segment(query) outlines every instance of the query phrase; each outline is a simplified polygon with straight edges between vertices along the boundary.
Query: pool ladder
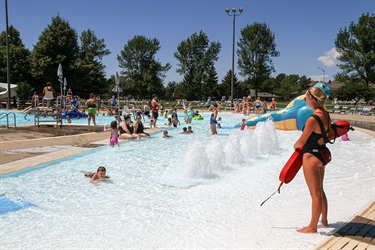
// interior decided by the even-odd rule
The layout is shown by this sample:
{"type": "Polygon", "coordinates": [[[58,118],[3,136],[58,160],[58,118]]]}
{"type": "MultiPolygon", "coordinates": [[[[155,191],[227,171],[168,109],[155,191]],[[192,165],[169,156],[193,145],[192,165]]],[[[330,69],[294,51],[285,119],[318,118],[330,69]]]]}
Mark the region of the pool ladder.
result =
{"type": "Polygon", "coordinates": [[[6,128],[9,128],[9,116],[12,115],[13,115],[14,119],[14,128],[16,128],[16,114],[13,112],[7,113],[3,112],[1,113],[0,114],[0,120],[3,120],[1,119],[6,118],[6,128]]]}

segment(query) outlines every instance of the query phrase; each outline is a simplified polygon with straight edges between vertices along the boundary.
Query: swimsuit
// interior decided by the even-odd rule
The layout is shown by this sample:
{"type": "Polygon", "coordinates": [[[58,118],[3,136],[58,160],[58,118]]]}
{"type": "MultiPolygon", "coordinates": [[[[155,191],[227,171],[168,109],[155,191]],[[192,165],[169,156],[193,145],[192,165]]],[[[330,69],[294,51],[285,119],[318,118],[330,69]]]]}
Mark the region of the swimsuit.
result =
{"type": "Polygon", "coordinates": [[[210,124],[217,124],[217,122],[214,118],[213,120],[214,114],[213,112],[210,117],[210,124]]]}
{"type": "Polygon", "coordinates": [[[111,145],[119,143],[118,142],[118,134],[117,133],[115,134],[111,134],[110,143],[111,145]]]}
{"type": "MultiPolygon", "coordinates": [[[[317,158],[322,162],[322,166],[324,166],[331,161],[331,155],[329,150],[326,146],[327,141],[328,139],[326,134],[330,131],[329,126],[327,131],[324,130],[324,126],[322,121],[319,116],[313,114],[312,117],[314,117],[318,122],[321,130],[321,134],[319,134],[313,131],[309,137],[306,143],[303,147],[302,152],[305,153],[309,153],[313,155],[317,158]],[[323,138],[325,142],[325,144],[321,145],[317,142],[322,138],[323,138]]],[[[330,118],[328,117],[324,114],[326,117],[329,123],[330,123],[330,118]]]]}

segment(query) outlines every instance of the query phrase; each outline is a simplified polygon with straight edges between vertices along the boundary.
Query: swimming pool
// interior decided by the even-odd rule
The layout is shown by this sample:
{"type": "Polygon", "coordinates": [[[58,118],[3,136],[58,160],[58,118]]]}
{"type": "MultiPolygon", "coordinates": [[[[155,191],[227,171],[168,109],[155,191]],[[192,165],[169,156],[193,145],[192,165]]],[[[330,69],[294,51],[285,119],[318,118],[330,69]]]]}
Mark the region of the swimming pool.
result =
{"type": "Polygon", "coordinates": [[[210,136],[207,113],[203,121],[192,121],[193,134],[181,134],[184,121],[178,129],[169,129],[170,138],[162,140],[160,131],[149,138],[122,142],[119,148],[102,147],[89,152],[49,163],[22,174],[14,174],[0,177],[0,193],[12,200],[21,200],[36,205],[14,212],[10,212],[0,216],[2,246],[7,249],[22,248],[42,249],[49,248],[129,248],[142,249],[165,248],[209,248],[306,249],[318,243],[329,233],[340,226],[374,198],[374,139],[358,131],[349,134],[351,141],[343,142],[339,140],[330,148],[334,158],[327,168],[325,186],[329,202],[329,221],[333,226],[325,229],[318,227],[319,235],[304,235],[294,232],[298,228],[308,225],[311,203],[302,172],[289,184],[282,187],[281,191],[260,208],[260,203],[277,189],[279,172],[292,152],[293,142],[301,135],[299,131],[275,131],[271,122],[264,123],[253,131],[240,131],[229,127],[241,120],[243,116],[226,113],[221,113],[223,129],[218,129],[218,136],[210,136]],[[112,180],[92,185],[79,170],[94,171],[100,165],[105,165],[112,180]]]}
{"type": "MultiPolygon", "coordinates": [[[[0,113],[9,113],[13,112],[15,114],[16,118],[16,124],[17,126],[21,125],[34,124],[34,114],[26,114],[21,112],[10,110],[0,110],[0,113]]],[[[96,117],[96,121],[97,125],[104,125],[108,124],[115,119],[114,118],[113,116],[104,116],[100,114],[96,117]]],[[[86,117],[85,117],[77,119],[78,118],[72,118],[72,125],[76,124],[85,125],[87,124],[88,118],[86,117]]],[[[52,121],[55,119],[50,116],[46,116],[46,117],[41,116],[40,118],[40,122],[48,121],[52,121]]],[[[9,116],[9,125],[12,126],[14,125],[14,119],[12,114],[10,115],[9,116]]],[[[6,118],[4,118],[0,120],[0,126],[2,126],[6,125],[6,118]]],[[[66,121],[66,119],[63,119],[64,124],[66,121]]],[[[91,122],[91,126],[93,124],[92,120],[91,122]]]]}

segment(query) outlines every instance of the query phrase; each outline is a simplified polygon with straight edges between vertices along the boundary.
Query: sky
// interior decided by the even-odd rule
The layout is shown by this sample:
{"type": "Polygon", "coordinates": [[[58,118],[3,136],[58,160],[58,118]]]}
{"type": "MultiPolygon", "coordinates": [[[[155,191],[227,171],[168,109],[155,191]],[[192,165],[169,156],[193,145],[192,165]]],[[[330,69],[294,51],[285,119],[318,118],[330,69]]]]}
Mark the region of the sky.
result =
{"type": "MultiPolygon", "coordinates": [[[[172,67],[166,74],[165,83],[172,81],[180,81],[184,78],[176,72],[179,63],[174,57],[174,53],[180,43],[201,30],[207,35],[210,41],[220,42],[222,47],[218,60],[215,64],[220,82],[231,68],[232,62],[232,47],[233,17],[226,14],[225,8],[243,8],[243,13],[235,18],[235,41],[239,41],[240,30],[256,22],[267,24],[275,36],[276,49],[280,52],[280,57],[272,58],[276,71],[272,76],[282,73],[304,75],[315,80],[333,80],[333,76],[340,71],[337,67],[337,54],[334,43],[339,30],[349,26],[351,22],[357,23],[360,16],[364,13],[375,13],[375,0],[255,0],[241,1],[219,0],[8,0],[8,22],[18,30],[25,46],[32,50],[42,32],[51,22],[53,17],[59,15],[70,23],[71,27],[77,31],[78,35],[88,29],[94,31],[97,37],[104,40],[111,54],[104,57],[102,61],[106,68],[106,73],[108,77],[121,70],[118,65],[117,57],[123,49],[125,44],[135,36],[142,35],[150,39],[157,38],[160,42],[161,48],[155,57],[164,65],[169,62],[172,67]]],[[[6,30],[5,0],[0,5],[0,30],[6,30]]],[[[237,63],[237,55],[235,55],[235,73],[239,79],[244,79],[238,74],[237,63]]]]}

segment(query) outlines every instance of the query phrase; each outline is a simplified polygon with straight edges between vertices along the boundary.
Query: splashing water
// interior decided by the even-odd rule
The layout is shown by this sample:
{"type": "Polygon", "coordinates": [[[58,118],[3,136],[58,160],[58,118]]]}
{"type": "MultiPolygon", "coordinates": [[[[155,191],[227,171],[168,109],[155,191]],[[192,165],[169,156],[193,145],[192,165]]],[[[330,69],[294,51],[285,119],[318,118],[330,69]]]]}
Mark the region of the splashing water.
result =
{"type": "Polygon", "coordinates": [[[199,140],[190,144],[186,153],[185,152],[183,168],[186,177],[195,178],[212,178],[216,172],[230,169],[234,165],[245,161],[250,162],[255,159],[265,157],[271,154],[277,154],[279,147],[274,123],[271,119],[266,121],[258,123],[254,131],[250,130],[244,130],[240,140],[237,134],[231,134],[226,141],[223,142],[214,137],[205,147],[199,140]]]}
{"type": "MultiPolygon", "coordinates": [[[[243,163],[244,161],[244,157],[241,151],[241,145],[240,140],[238,136],[234,134],[231,134],[229,137],[227,142],[224,148],[225,153],[226,157],[226,160],[228,164],[234,164],[243,163]]],[[[247,130],[245,133],[247,134],[247,130]]]]}
{"type": "Polygon", "coordinates": [[[184,174],[186,177],[197,178],[202,178],[208,177],[212,175],[212,172],[210,164],[206,153],[204,145],[199,141],[197,139],[197,141],[190,143],[188,149],[185,154],[183,164],[183,170],[184,174]]]}
{"type": "Polygon", "coordinates": [[[206,148],[207,157],[211,165],[211,169],[214,171],[218,171],[227,170],[229,166],[226,166],[226,162],[224,149],[220,141],[216,138],[214,138],[208,145],[206,148]]]}

